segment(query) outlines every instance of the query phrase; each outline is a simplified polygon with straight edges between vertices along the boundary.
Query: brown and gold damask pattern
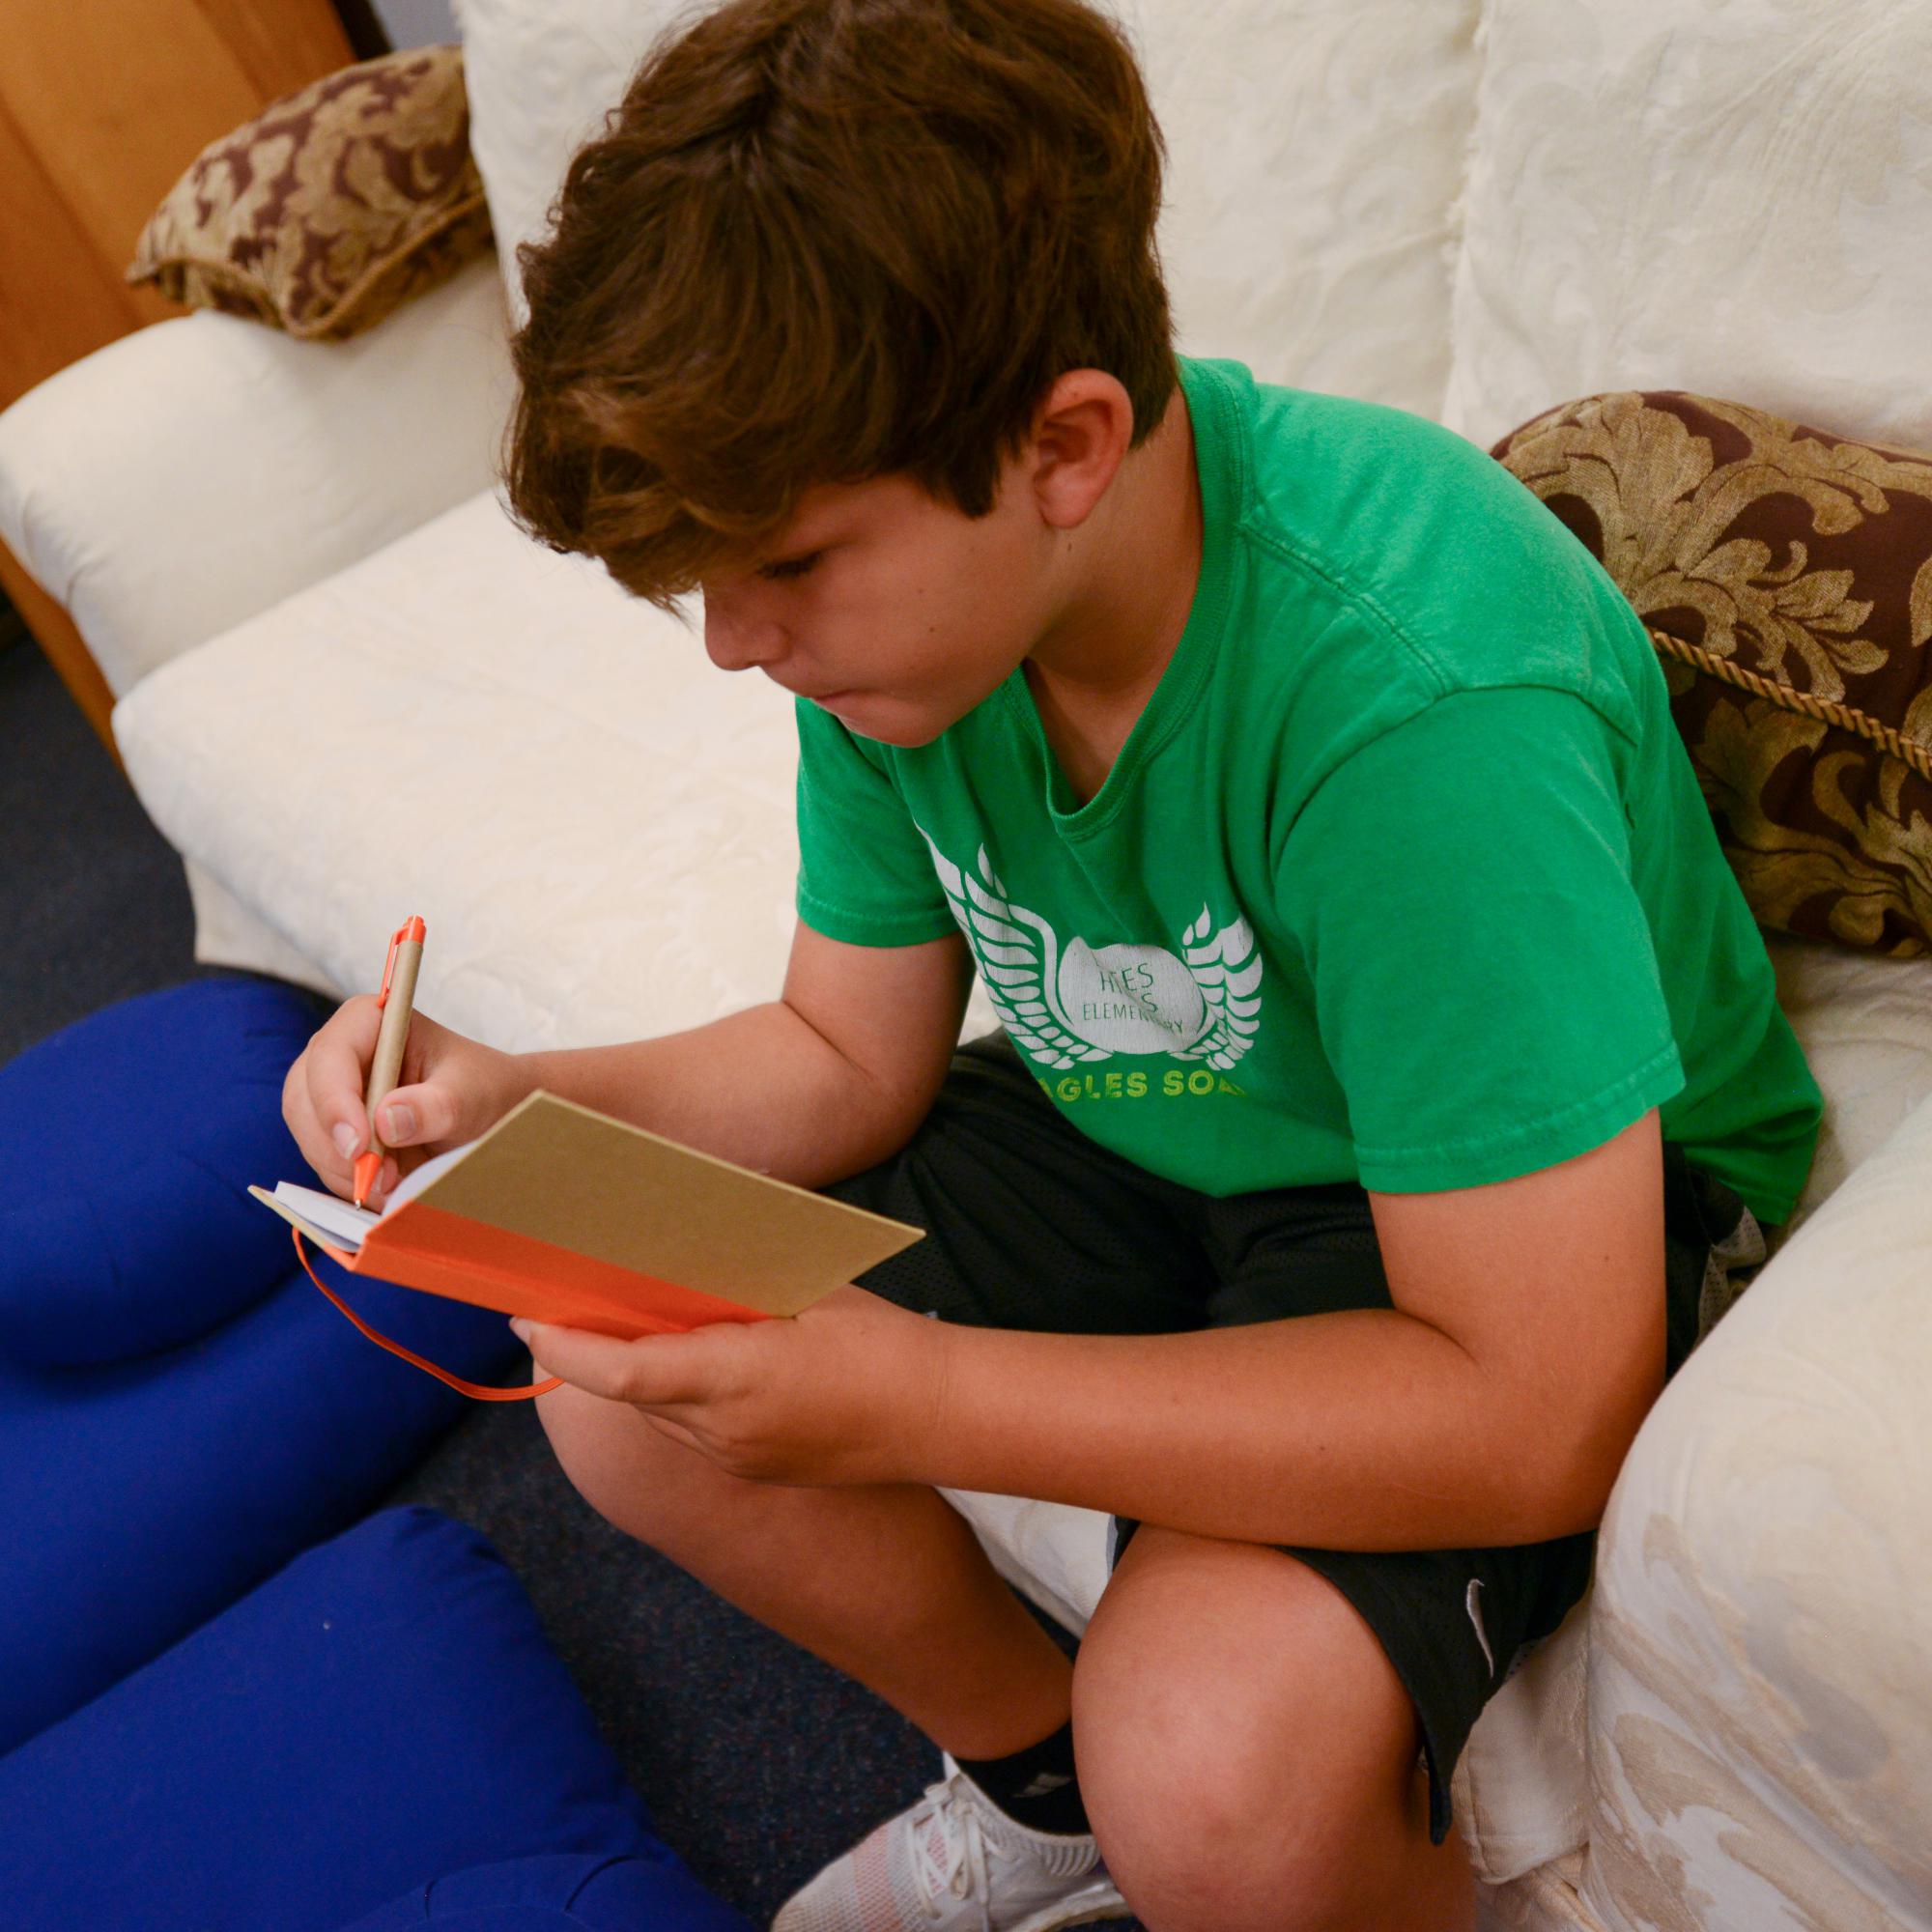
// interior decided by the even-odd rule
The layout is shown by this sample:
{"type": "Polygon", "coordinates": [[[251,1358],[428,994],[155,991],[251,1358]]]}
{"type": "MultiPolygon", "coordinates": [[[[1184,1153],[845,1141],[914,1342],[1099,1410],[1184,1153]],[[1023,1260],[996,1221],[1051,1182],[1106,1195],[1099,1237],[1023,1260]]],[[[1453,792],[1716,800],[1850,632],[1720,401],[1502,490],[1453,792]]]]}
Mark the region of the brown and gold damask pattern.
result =
{"type": "Polygon", "coordinates": [[[487,247],[492,235],[482,184],[469,151],[469,116],[460,47],[439,46],[395,53],[342,70],[281,100],[202,152],[148,222],[126,279],[154,282],[172,299],[246,316],[306,339],[338,340],[366,328],[487,247]]]}
{"type": "Polygon", "coordinates": [[[1842,439],[1737,404],[1676,391],[1595,395],[1548,412],[1507,435],[1492,451],[1598,555],[1644,622],[1662,658],[1675,720],[1747,901],[1761,925],[1906,957],[1927,951],[1932,929],[1932,457],[1842,439]]]}

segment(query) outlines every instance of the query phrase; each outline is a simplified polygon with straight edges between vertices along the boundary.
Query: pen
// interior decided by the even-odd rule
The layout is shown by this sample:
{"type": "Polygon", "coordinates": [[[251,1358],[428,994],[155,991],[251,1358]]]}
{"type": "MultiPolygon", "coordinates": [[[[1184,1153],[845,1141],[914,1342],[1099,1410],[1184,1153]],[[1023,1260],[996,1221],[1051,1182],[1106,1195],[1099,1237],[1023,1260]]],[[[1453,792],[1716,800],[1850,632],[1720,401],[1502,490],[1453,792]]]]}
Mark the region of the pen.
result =
{"type": "Polygon", "coordinates": [[[369,1148],[355,1159],[354,1170],[354,1202],[358,1208],[379,1179],[387,1151],[376,1129],[376,1109],[396,1086],[413,1006],[413,997],[427,929],[421,917],[411,916],[390,938],[378,1003],[383,1015],[365,1094],[365,1106],[371,1136],[369,1148]]]}

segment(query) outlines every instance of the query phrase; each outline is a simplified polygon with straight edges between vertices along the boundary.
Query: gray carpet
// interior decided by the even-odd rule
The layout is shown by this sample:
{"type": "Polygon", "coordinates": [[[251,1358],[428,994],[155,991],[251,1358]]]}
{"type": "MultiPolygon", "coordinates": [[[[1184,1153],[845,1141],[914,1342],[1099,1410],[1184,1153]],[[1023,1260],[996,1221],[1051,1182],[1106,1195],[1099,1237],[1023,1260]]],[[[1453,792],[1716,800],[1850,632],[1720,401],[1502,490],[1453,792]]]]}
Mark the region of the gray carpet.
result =
{"type": "MultiPolygon", "coordinates": [[[[529,1403],[478,1405],[385,1501],[430,1504],[488,1534],[526,1586],[553,1641],[662,1833],[713,1889],[762,1925],[786,1893],[876,1823],[914,1798],[938,1769],[936,1753],[904,1719],[854,1683],[740,1614],[593,1513],[560,1474],[529,1403]]],[[[9,934],[0,953],[0,1060],[113,1000],[193,978],[191,911],[179,865],[43,658],[0,603],[0,897],[9,934]]]]}

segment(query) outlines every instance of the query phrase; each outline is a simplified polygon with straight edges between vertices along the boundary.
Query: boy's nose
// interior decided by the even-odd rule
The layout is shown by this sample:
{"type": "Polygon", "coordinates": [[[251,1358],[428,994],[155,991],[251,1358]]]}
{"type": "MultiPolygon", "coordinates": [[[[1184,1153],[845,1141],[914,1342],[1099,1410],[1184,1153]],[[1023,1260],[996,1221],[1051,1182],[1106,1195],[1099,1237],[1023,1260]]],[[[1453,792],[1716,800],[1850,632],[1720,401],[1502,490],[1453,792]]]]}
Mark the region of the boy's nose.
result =
{"type": "Polygon", "coordinates": [[[733,608],[730,599],[706,596],[704,603],[703,633],[705,649],[712,662],[722,669],[736,671],[776,662],[787,653],[786,636],[781,626],[767,618],[733,608]]]}

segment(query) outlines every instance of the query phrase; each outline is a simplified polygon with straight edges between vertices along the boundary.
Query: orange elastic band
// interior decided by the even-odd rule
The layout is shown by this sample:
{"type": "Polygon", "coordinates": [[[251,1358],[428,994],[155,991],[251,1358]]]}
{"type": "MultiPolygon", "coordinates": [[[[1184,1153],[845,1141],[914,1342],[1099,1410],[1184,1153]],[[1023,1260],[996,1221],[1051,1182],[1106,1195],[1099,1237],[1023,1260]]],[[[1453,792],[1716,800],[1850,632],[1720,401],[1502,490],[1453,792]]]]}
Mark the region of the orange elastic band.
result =
{"type": "Polygon", "coordinates": [[[291,1230],[298,1257],[311,1281],[368,1339],[469,1397],[479,1400],[501,1402],[529,1399],[560,1386],[563,1378],[554,1377],[542,1382],[510,1389],[494,1388],[463,1379],[374,1330],[321,1280],[311,1265],[300,1229],[291,1230]]]}

